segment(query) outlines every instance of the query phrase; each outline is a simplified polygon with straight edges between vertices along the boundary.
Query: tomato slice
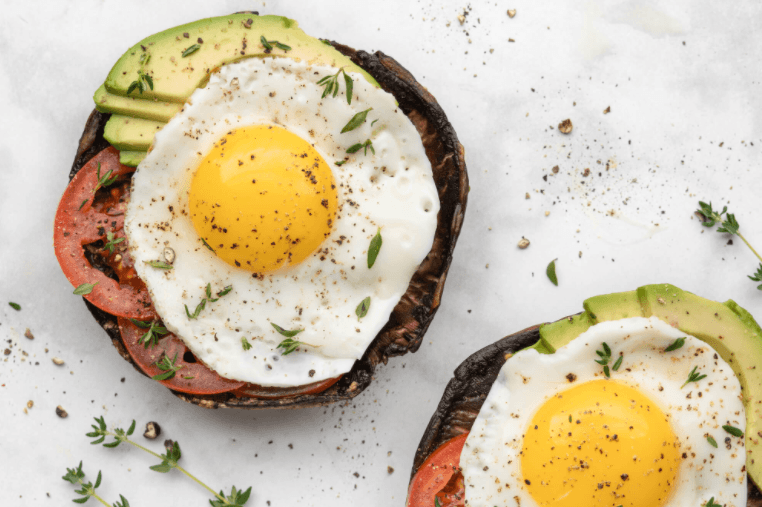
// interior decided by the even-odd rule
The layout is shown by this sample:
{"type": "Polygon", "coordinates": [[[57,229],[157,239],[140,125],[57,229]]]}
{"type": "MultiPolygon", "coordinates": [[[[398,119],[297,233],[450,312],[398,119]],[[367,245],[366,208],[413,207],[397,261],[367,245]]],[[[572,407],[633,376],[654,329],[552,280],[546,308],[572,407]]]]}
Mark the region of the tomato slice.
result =
{"type": "Polygon", "coordinates": [[[460,456],[468,433],[464,433],[445,442],[436,449],[427,459],[414,476],[409,487],[407,502],[407,507],[435,507],[435,497],[441,507],[461,507],[465,505],[465,498],[463,482],[463,477],[459,469],[460,456]]]}
{"type": "Polygon", "coordinates": [[[128,351],[135,362],[143,372],[152,377],[164,373],[156,364],[164,355],[174,360],[174,364],[181,367],[171,379],[158,381],[170,389],[181,392],[200,395],[217,394],[235,390],[244,386],[245,382],[227,379],[222,377],[202,363],[198,361],[180,338],[173,334],[169,333],[159,338],[156,345],[146,347],[138,341],[147,330],[136,325],[127,319],[119,318],[118,322],[123,341],[128,351]]]}
{"type": "Polygon", "coordinates": [[[119,152],[112,146],[95,155],[76,175],[66,189],[59,204],[55,218],[54,241],[56,255],[66,277],[76,287],[85,283],[96,284],[90,293],[84,296],[91,303],[102,310],[115,316],[145,320],[153,320],[157,317],[146,288],[133,269],[126,246],[126,238],[119,243],[120,253],[113,250],[108,257],[120,281],[113,280],[92,265],[85,255],[85,246],[101,240],[105,241],[109,232],[117,239],[123,238],[124,210],[124,199],[115,191],[105,204],[95,204],[96,190],[99,186],[98,175],[124,179],[135,169],[119,164],[119,152]]]}

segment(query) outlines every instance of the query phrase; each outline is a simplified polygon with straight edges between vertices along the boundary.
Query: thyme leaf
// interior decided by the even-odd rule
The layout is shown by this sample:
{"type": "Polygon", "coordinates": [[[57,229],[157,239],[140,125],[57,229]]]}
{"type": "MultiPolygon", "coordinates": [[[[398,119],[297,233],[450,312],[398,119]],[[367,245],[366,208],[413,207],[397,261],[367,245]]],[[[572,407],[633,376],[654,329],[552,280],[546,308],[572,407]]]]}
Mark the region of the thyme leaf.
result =
{"type": "Polygon", "coordinates": [[[372,239],[369,246],[367,257],[367,263],[369,270],[374,265],[381,248],[383,241],[379,227],[376,235],[372,239]]]}
{"type": "Polygon", "coordinates": [[[370,295],[361,301],[361,302],[356,308],[355,312],[358,318],[358,322],[362,318],[366,316],[369,310],[371,304],[371,300],[370,295]]]}
{"type": "Polygon", "coordinates": [[[353,130],[359,127],[366,120],[368,113],[373,109],[370,108],[363,111],[356,113],[344,127],[341,131],[341,133],[345,133],[353,130]]]}

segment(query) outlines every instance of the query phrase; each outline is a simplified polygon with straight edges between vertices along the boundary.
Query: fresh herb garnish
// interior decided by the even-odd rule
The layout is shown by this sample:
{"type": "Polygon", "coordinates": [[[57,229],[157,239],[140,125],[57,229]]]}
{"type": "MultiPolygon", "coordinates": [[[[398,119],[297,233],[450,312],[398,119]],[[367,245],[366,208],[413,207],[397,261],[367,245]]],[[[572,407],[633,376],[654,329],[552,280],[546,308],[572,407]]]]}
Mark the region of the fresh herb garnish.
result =
{"type": "Polygon", "coordinates": [[[88,201],[88,199],[84,199],[86,200],[83,200],[78,209],[78,211],[80,211],[88,201]]]}
{"type": "Polygon", "coordinates": [[[92,284],[88,283],[84,283],[78,286],[73,292],[74,295],[87,295],[91,293],[95,285],[96,285],[100,282],[96,282],[92,284]]]}
{"type": "Polygon", "coordinates": [[[114,183],[117,178],[115,174],[112,178],[113,170],[109,170],[105,175],[101,176],[100,171],[101,165],[99,161],[97,168],[97,176],[98,182],[92,191],[93,194],[102,187],[107,187],[114,183]]]}
{"type": "Polygon", "coordinates": [[[706,502],[705,507],[723,507],[722,505],[714,503],[714,497],[711,497],[707,503],[706,502]]]}
{"type": "Polygon", "coordinates": [[[666,352],[670,352],[679,349],[684,345],[686,338],[687,337],[680,337],[682,338],[677,338],[673,343],[663,350],[666,352]]]}
{"type": "Polygon", "coordinates": [[[379,227],[376,235],[372,239],[369,246],[367,257],[367,263],[369,270],[374,265],[378,255],[383,242],[379,227]]]}
{"type": "Polygon", "coordinates": [[[686,385],[689,383],[693,382],[697,382],[707,377],[707,376],[708,375],[704,374],[703,375],[698,372],[697,373],[697,368],[695,365],[694,367],[690,374],[689,375],[688,380],[681,386],[681,390],[686,385]]]}
{"type": "Polygon", "coordinates": [[[13,302],[10,302],[8,303],[10,307],[17,311],[19,311],[21,310],[21,306],[17,303],[13,302]]]}
{"type": "Polygon", "coordinates": [[[260,41],[265,48],[265,53],[271,53],[274,44],[277,48],[287,52],[292,49],[291,47],[281,43],[276,40],[268,41],[263,34],[260,38],[260,41]]]}
{"type": "Polygon", "coordinates": [[[340,161],[336,161],[335,164],[337,166],[341,166],[345,164],[346,162],[346,160],[342,160],[340,161]]]}
{"type": "Polygon", "coordinates": [[[296,341],[291,338],[287,338],[277,345],[277,348],[281,348],[285,350],[282,351],[282,355],[287,355],[295,351],[302,342],[296,341]]]}
{"type": "Polygon", "coordinates": [[[596,350],[596,354],[601,358],[594,361],[602,365],[605,376],[608,378],[610,377],[610,372],[608,364],[611,360],[612,352],[610,348],[606,342],[603,342],[602,345],[603,350],[596,350]]]}
{"type": "Polygon", "coordinates": [[[274,323],[271,323],[272,327],[280,334],[288,338],[294,337],[295,336],[305,330],[301,329],[291,330],[286,330],[274,323]]]}
{"type": "Polygon", "coordinates": [[[558,281],[556,273],[556,267],[555,265],[556,259],[555,259],[549,263],[546,269],[546,274],[549,280],[556,286],[558,286],[558,281]]]}
{"type": "Polygon", "coordinates": [[[155,268],[168,270],[173,269],[172,265],[163,261],[144,261],[144,263],[149,265],[150,266],[155,268]]]}
{"type": "Polygon", "coordinates": [[[435,507],[441,507],[441,505],[438,499],[439,498],[435,496],[435,507]]]}
{"type": "MultiPolygon", "coordinates": [[[[77,468],[67,468],[67,474],[62,477],[62,479],[76,485],[80,485],[82,487],[74,492],[83,496],[72,501],[76,503],[83,504],[92,497],[108,507],[112,507],[111,504],[107,503],[104,499],[97,494],[95,490],[100,486],[102,478],[101,472],[99,470],[95,483],[90,482],[84,483],[85,472],[82,469],[82,460],[77,468]]],[[[125,497],[120,494],[120,499],[114,502],[113,507],[123,507],[129,507],[129,503],[125,497]]]]}
{"type": "Polygon", "coordinates": [[[358,322],[362,318],[366,316],[369,310],[371,304],[371,300],[370,295],[361,301],[361,302],[356,308],[355,312],[358,318],[358,322]]]}
{"type": "Polygon", "coordinates": [[[718,448],[718,445],[715,439],[710,435],[709,434],[706,438],[708,443],[714,447],[714,448],[718,448]]]}
{"type": "Polygon", "coordinates": [[[736,437],[743,437],[744,434],[743,431],[738,428],[728,425],[723,425],[722,428],[728,433],[736,437]]]}
{"type": "Polygon", "coordinates": [[[185,307],[186,314],[189,320],[197,319],[201,311],[203,311],[206,305],[206,298],[203,298],[200,302],[195,309],[193,314],[190,313],[187,305],[184,305],[185,307]]]}
{"type": "Polygon", "coordinates": [[[336,97],[339,91],[339,75],[343,73],[346,91],[346,96],[348,104],[351,104],[353,89],[353,81],[344,71],[343,67],[334,75],[325,76],[316,83],[320,86],[325,86],[321,99],[332,93],[332,97],[336,97]]]}
{"type": "Polygon", "coordinates": [[[346,150],[346,152],[351,154],[355,153],[364,148],[364,155],[366,155],[369,147],[373,154],[375,154],[375,150],[371,140],[367,139],[364,143],[356,143],[346,150]]]}
{"type": "Polygon", "coordinates": [[[220,297],[227,295],[231,290],[232,292],[232,285],[231,285],[224,287],[222,290],[217,293],[217,296],[220,297]]]}
{"type": "Polygon", "coordinates": [[[618,371],[623,361],[623,355],[620,355],[616,362],[615,363],[612,367],[613,372],[614,371],[618,371]]]}
{"type": "MultiPolygon", "coordinates": [[[[718,227],[717,232],[737,235],[760,261],[759,267],[754,275],[747,275],[750,280],[757,282],[762,282],[762,257],[739,231],[740,227],[733,213],[727,213],[726,205],[721,212],[716,212],[712,207],[711,202],[707,203],[699,201],[700,208],[695,212],[701,220],[703,225],[707,227],[713,227],[716,223],[720,222],[720,227],[718,227]],[[725,215],[724,221],[723,214],[725,215]]],[[[756,288],[762,292],[762,283],[756,288]]]]}
{"type": "Polygon", "coordinates": [[[252,347],[252,346],[249,342],[246,337],[241,337],[242,347],[244,351],[250,350],[252,347]]]}
{"type": "Polygon", "coordinates": [[[196,377],[192,375],[190,376],[182,376],[182,378],[188,380],[193,379],[196,377]]]}
{"type": "Polygon", "coordinates": [[[138,78],[130,84],[125,95],[128,95],[133,91],[137,89],[141,95],[148,88],[153,89],[153,81],[151,76],[145,72],[145,66],[150,59],[150,54],[144,52],[139,59],[140,67],[137,72],[138,74],[138,78]]]}
{"type": "Polygon", "coordinates": [[[344,127],[340,132],[343,133],[351,131],[357,128],[365,121],[368,114],[373,108],[370,108],[363,111],[356,113],[344,127]]]}
{"type": "MultiPolygon", "coordinates": [[[[219,494],[178,464],[182,454],[178,443],[174,442],[166,448],[166,453],[160,455],[133,441],[129,437],[134,431],[136,424],[134,420],[127,431],[116,427],[113,432],[109,431],[103,417],[99,418],[94,418],[98,425],[91,425],[94,431],[87,433],[88,437],[97,439],[92,444],[101,444],[108,435],[114,437],[114,441],[102,444],[106,447],[113,448],[124,442],[144,451],[161,460],[161,464],[150,466],[152,470],[162,473],[166,473],[173,469],[176,469],[204,488],[214,496],[209,503],[214,507],[243,507],[248,500],[251,492],[251,488],[245,491],[236,489],[233,485],[231,495],[226,497],[221,489],[219,494]]],[[[76,484],[85,475],[81,471],[81,462],[78,469],[68,470],[74,480],[65,476],[62,478],[76,484]]],[[[130,507],[126,499],[120,495],[122,504],[115,502],[113,507],[130,507]]],[[[96,495],[91,495],[107,506],[111,506],[96,495]]],[[[75,500],[78,503],[84,503],[88,498],[75,500]]]]}
{"type": "Polygon", "coordinates": [[[201,240],[204,246],[210,250],[210,251],[215,252],[215,250],[203,239],[205,238],[201,238],[201,240]]]}
{"type": "Polygon", "coordinates": [[[217,293],[218,298],[212,298],[211,285],[212,284],[208,283],[205,289],[206,297],[202,299],[195,309],[193,314],[191,314],[186,304],[185,309],[188,319],[195,319],[199,316],[201,311],[204,310],[207,300],[211,303],[218,301],[220,297],[221,297],[229,293],[232,289],[232,285],[227,286],[217,293]]]}
{"type": "Polygon", "coordinates": [[[194,44],[186,49],[182,52],[182,57],[184,58],[194,53],[200,49],[201,45],[197,43],[198,44],[194,44]]]}
{"type": "Polygon", "coordinates": [[[152,377],[153,380],[160,380],[158,381],[168,380],[174,377],[176,372],[183,368],[185,365],[176,365],[177,352],[171,360],[165,353],[160,360],[154,364],[163,372],[152,377]]]}
{"type": "Polygon", "coordinates": [[[114,233],[108,230],[107,234],[107,242],[104,246],[104,250],[108,252],[113,255],[115,246],[116,245],[124,241],[126,237],[115,238],[114,233]]]}
{"type": "Polygon", "coordinates": [[[160,325],[158,321],[145,322],[130,318],[130,321],[137,326],[147,330],[138,340],[138,344],[143,344],[145,348],[157,346],[159,337],[168,334],[168,330],[164,327],[160,325]]]}

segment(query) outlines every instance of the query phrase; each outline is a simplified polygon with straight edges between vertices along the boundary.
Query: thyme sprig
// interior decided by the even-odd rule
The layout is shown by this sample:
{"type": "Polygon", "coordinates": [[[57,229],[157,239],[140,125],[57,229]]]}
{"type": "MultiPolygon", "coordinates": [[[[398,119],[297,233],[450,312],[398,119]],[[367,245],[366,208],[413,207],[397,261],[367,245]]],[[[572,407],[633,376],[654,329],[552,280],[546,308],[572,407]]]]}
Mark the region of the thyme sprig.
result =
{"type": "Polygon", "coordinates": [[[89,482],[84,482],[85,473],[82,469],[83,464],[81,460],[79,464],[76,468],[67,468],[67,474],[62,477],[62,479],[76,485],[81,485],[80,489],[74,491],[83,497],[73,500],[74,503],[85,504],[91,496],[107,507],[129,507],[129,503],[125,497],[120,494],[120,501],[114,502],[113,506],[107,502],[94,491],[100,486],[102,478],[101,472],[99,470],[95,483],[89,482]]]}
{"type": "MultiPolygon", "coordinates": [[[[757,282],[762,282],[762,257],[752,246],[748,241],[740,232],[740,226],[733,213],[727,213],[727,206],[724,206],[722,211],[718,212],[713,210],[711,202],[708,204],[699,200],[699,208],[695,213],[701,219],[702,223],[705,227],[712,227],[716,224],[721,223],[716,232],[738,236],[760,261],[757,271],[752,275],[747,275],[750,280],[757,282]]],[[[762,292],[762,283],[756,288],[762,292]]]]}
{"type": "Polygon", "coordinates": [[[326,87],[325,88],[321,98],[324,98],[331,93],[333,97],[336,97],[339,92],[339,76],[343,74],[345,83],[347,103],[351,104],[353,89],[353,80],[345,72],[342,66],[337,73],[333,75],[326,76],[317,82],[317,85],[326,87]]]}
{"type": "Polygon", "coordinates": [[[681,386],[681,389],[687,385],[688,383],[697,382],[707,377],[707,375],[705,374],[700,374],[697,370],[697,366],[694,366],[694,367],[685,383],[681,386]]]}
{"type": "Polygon", "coordinates": [[[608,364],[611,360],[612,352],[609,346],[606,342],[602,342],[602,350],[596,350],[596,354],[600,357],[595,362],[603,366],[603,372],[608,379],[610,376],[610,370],[608,364]]]}
{"type": "Polygon", "coordinates": [[[264,52],[269,54],[273,49],[273,45],[278,48],[286,52],[292,49],[290,46],[283,44],[276,40],[268,41],[264,35],[260,36],[260,41],[265,48],[264,52]]]}
{"type": "Polygon", "coordinates": [[[105,175],[101,176],[100,171],[101,167],[101,163],[99,161],[97,168],[97,175],[98,182],[92,191],[93,195],[96,191],[102,187],[107,187],[114,183],[117,178],[115,174],[112,178],[113,170],[109,170],[105,175]]]}
{"type": "Polygon", "coordinates": [[[122,242],[127,238],[123,237],[116,238],[111,230],[106,233],[107,239],[106,237],[107,241],[103,249],[111,254],[113,254],[116,245],[122,242]]]}
{"type": "Polygon", "coordinates": [[[129,319],[132,323],[139,327],[148,330],[138,339],[138,343],[143,344],[145,348],[157,346],[159,337],[168,334],[168,330],[164,326],[160,325],[158,320],[156,320],[149,322],[140,321],[135,319],[129,319]]]}
{"type": "Polygon", "coordinates": [[[283,348],[282,355],[287,355],[295,351],[302,343],[302,342],[295,340],[291,338],[287,338],[277,345],[277,348],[283,348]]]}
{"type": "Polygon", "coordinates": [[[163,372],[152,377],[153,380],[158,380],[160,381],[172,379],[178,371],[185,366],[176,364],[178,354],[176,352],[174,356],[171,360],[167,354],[163,354],[160,360],[154,364],[163,372]]]}
{"type": "MultiPolygon", "coordinates": [[[[129,438],[134,431],[136,424],[134,420],[127,431],[116,427],[113,432],[108,430],[103,415],[99,418],[95,418],[97,425],[92,425],[93,431],[86,434],[88,437],[97,439],[90,444],[98,444],[104,442],[105,437],[114,437],[114,441],[103,443],[104,447],[114,448],[123,443],[127,443],[144,451],[161,460],[160,464],[148,467],[156,472],[167,473],[175,468],[212,494],[214,498],[209,501],[213,507],[243,507],[248,500],[251,493],[251,486],[245,491],[236,489],[233,485],[231,494],[226,497],[222,489],[219,494],[178,464],[182,454],[178,442],[173,442],[171,446],[167,448],[165,454],[158,454],[135,442],[129,438]]],[[[122,505],[115,503],[113,507],[130,507],[124,498],[120,494],[122,505]]],[[[85,476],[81,471],[81,462],[79,469],[69,470],[73,474],[81,473],[80,480],[85,476]]],[[[96,496],[104,505],[111,506],[96,496]]],[[[88,496],[78,504],[87,501],[88,496]]],[[[69,481],[68,474],[63,478],[69,481]]],[[[97,485],[92,488],[93,492],[97,485]]]]}
{"type": "Polygon", "coordinates": [[[346,152],[351,154],[355,153],[364,148],[364,155],[367,155],[368,149],[370,149],[374,155],[375,154],[375,150],[372,143],[371,139],[366,139],[366,141],[362,143],[357,143],[348,148],[346,152]]]}
{"type": "Polygon", "coordinates": [[[206,297],[202,299],[195,309],[193,313],[191,314],[187,305],[184,305],[185,307],[186,314],[189,320],[193,320],[197,319],[200,314],[205,308],[207,301],[211,303],[218,301],[220,297],[227,295],[232,289],[232,285],[228,285],[216,294],[218,297],[213,299],[211,289],[211,285],[212,284],[208,283],[205,289],[206,297]]]}
{"type": "Polygon", "coordinates": [[[140,67],[137,72],[138,78],[130,84],[125,95],[130,95],[130,93],[137,89],[141,95],[148,88],[153,91],[153,81],[151,76],[145,72],[145,66],[150,60],[150,54],[145,52],[139,58],[140,67]]]}

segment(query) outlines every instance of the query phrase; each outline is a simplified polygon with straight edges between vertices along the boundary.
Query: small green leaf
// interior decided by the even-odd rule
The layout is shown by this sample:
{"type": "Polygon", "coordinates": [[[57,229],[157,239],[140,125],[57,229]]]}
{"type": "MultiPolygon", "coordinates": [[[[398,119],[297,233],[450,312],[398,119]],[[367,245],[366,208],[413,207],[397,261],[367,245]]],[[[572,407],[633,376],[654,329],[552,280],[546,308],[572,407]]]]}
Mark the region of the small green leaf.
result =
{"type": "Polygon", "coordinates": [[[744,434],[743,431],[738,428],[728,425],[723,425],[722,428],[728,433],[736,437],[743,437],[744,434]]]}
{"type": "Polygon", "coordinates": [[[276,47],[286,52],[292,49],[290,46],[283,44],[277,41],[275,41],[276,47]]]}
{"type": "Polygon", "coordinates": [[[370,295],[361,301],[361,302],[356,308],[355,312],[358,318],[358,322],[362,318],[366,316],[369,310],[371,304],[371,300],[370,295]]]}
{"type": "Polygon", "coordinates": [[[549,280],[556,286],[558,286],[558,281],[556,273],[556,264],[555,266],[556,259],[555,259],[549,263],[546,269],[546,274],[549,280]]]}
{"type": "Polygon", "coordinates": [[[364,147],[362,143],[357,143],[347,148],[346,152],[351,154],[355,153],[364,147]]]}
{"type": "Polygon", "coordinates": [[[219,292],[217,294],[218,297],[222,297],[226,295],[232,291],[232,285],[230,285],[225,287],[219,292]]]}
{"type": "Polygon", "coordinates": [[[353,130],[357,128],[365,121],[368,114],[373,108],[369,108],[354,115],[341,131],[341,133],[345,133],[353,130]]]}
{"type": "Polygon", "coordinates": [[[272,46],[267,40],[263,34],[260,38],[260,41],[264,47],[268,50],[272,50],[272,46]]]}
{"type": "Polygon", "coordinates": [[[10,302],[8,303],[10,307],[17,311],[19,311],[21,310],[21,306],[17,303],[13,302],[10,302]]]}
{"type": "Polygon", "coordinates": [[[714,438],[710,435],[711,436],[707,436],[706,438],[709,444],[716,448],[718,448],[718,445],[714,438]]]}
{"type": "Polygon", "coordinates": [[[86,200],[83,200],[78,209],[78,211],[80,211],[88,201],[88,199],[84,199],[86,200]]]}
{"type": "Polygon", "coordinates": [[[302,343],[291,338],[285,338],[282,342],[278,344],[276,348],[280,348],[285,349],[282,351],[282,355],[287,355],[295,351],[302,343]]]}
{"type": "Polygon", "coordinates": [[[99,282],[96,282],[92,284],[88,283],[84,283],[78,286],[73,292],[74,295],[87,295],[91,293],[93,289],[99,282]]]}
{"type": "Polygon", "coordinates": [[[139,327],[146,329],[150,328],[153,324],[150,322],[145,322],[130,318],[129,320],[134,324],[139,327]]]}
{"type": "Polygon", "coordinates": [[[685,341],[687,337],[680,337],[682,338],[677,338],[673,343],[666,348],[665,347],[665,352],[670,352],[679,349],[684,346],[685,341]]]}
{"type": "Polygon", "coordinates": [[[728,213],[726,216],[726,220],[722,222],[721,227],[718,227],[717,232],[733,234],[738,234],[739,229],[740,227],[733,214],[728,213]]]}
{"type": "Polygon", "coordinates": [[[250,350],[252,347],[252,346],[249,342],[246,337],[241,337],[242,347],[244,351],[250,350]]]}
{"type": "Polygon", "coordinates": [[[168,270],[173,269],[172,265],[162,261],[143,261],[150,266],[155,268],[168,270]]]}
{"type": "Polygon", "coordinates": [[[612,368],[613,371],[618,371],[623,361],[623,356],[619,356],[618,360],[615,363],[612,368]]]}
{"type": "Polygon", "coordinates": [[[709,501],[705,504],[705,507],[723,507],[722,505],[714,503],[714,497],[711,497],[709,501]]]}
{"type": "Polygon", "coordinates": [[[438,497],[435,496],[435,507],[441,507],[441,505],[439,501],[438,497]]]}
{"type": "Polygon", "coordinates": [[[607,378],[610,378],[610,373],[609,366],[607,365],[603,367],[603,369],[604,373],[607,378]]]}
{"type": "Polygon", "coordinates": [[[138,81],[133,81],[129,86],[127,89],[126,95],[128,95],[133,91],[138,88],[139,84],[138,81]]]}
{"type": "Polygon", "coordinates": [[[182,53],[182,57],[184,58],[194,53],[201,48],[201,44],[195,44],[185,49],[182,53]]]}
{"type": "Polygon", "coordinates": [[[203,245],[208,249],[213,252],[215,252],[215,250],[203,239],[205,238],[201,238],[203,245]]]}
{"type": "Polygon", "coordinates": [[[167,463],[162,463],[162,464],[150,466],[149,468],[157,472],[163,473],[167,473],[173,468],[166,464],[167,463]]]}
{"type": "Polygon", "coordinates": [[[346,162],[346,160],[342,160],[340,161],[336,161],[335,164],[337,166],[341,166],[345,164],[346,162]]]}
{"type": "Polygon", "coordinates": [[[379,228],[376,235],[372,239],[370,243],[367,255],[367,264],[369,269],[372,268],[375,263],[383,242],[382,236],[379,228]]]}
{"type": "Polygon", "coordinates": [[[353,92],[353,80],[345,73],[343,73],[345,82],[346,90],[346,96],[348,104],[351,104],[353,92]]]}
{"type": "Polygon", "coordinates": [[[128,436],[133,434],[132,433],[134,432],[136,426],[136,422],[137,421],[133,420],[130,427],[129,428],[126,433],[128,436]]]}
{"type": "Polygon", "coordinates": [[[305,330],[301,329],[291,330],[286,330],[274,323],[271,323],[272,327],[280,334],[288,338],[294,337],[295,336],[305,330]]]}
{"type": "Polygon", "coordinates": [[[143,77],[146,82],[149,86],[149,87],[152,91],[154,87],[153,84],[153,80],[151,76],[147,74],[144,74],[143,77]]]}

